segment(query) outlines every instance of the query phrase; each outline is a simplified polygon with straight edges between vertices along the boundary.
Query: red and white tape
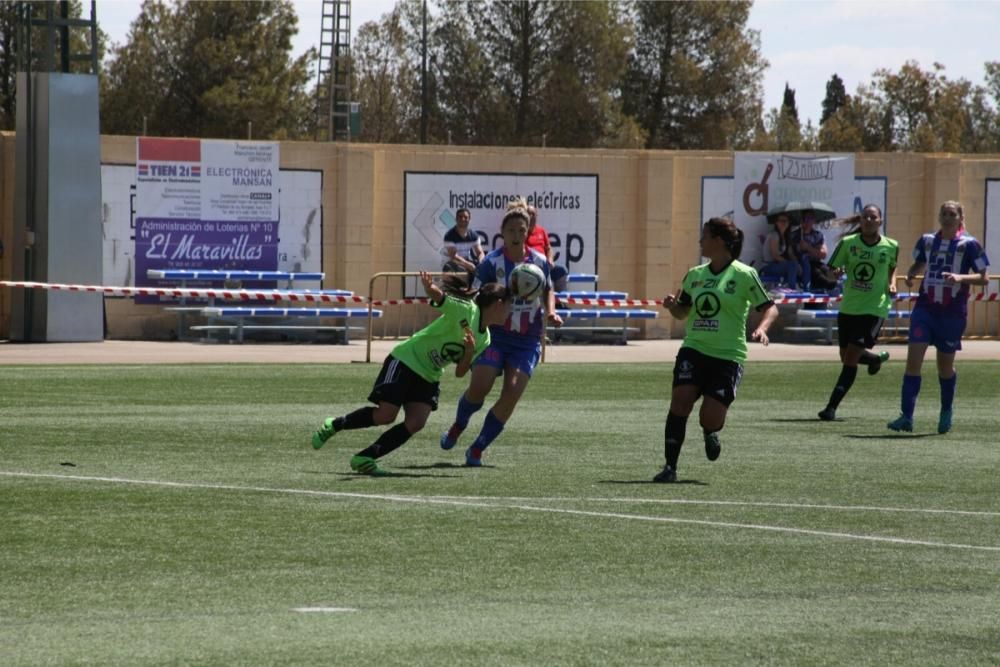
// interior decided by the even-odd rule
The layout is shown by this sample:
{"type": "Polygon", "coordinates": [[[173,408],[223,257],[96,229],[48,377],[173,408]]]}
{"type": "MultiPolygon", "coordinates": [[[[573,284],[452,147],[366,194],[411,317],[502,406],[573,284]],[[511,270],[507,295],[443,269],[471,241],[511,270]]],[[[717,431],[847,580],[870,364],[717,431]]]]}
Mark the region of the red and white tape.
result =
{"type": "MultiPolygon", "coordinates": [[[[234,301],[280,301],[318,303],[367,303],[367,298],[360,296],[345,296],[277,290],[236,290],[200,288],[131,287],[49,283],[21,281],[0,281],[0,286],[29,289],[98,293],[110,296],[155,296],[169,298],[207,298],[234,301]]],[[[663,304],[663,299],[612,299],[566,298],[560,302],[571,305],[620,307],[625,306],[657,306],[663,304]]],[[[772,301],[782,304],[812,304],[838,302],[842,300],[841,296],[790,298],[775,296],[772,301]]],[[[371,306],[412,305],[429,303],[429,298],[412,298],[373,300],[371,306]]],[[[970,294],[969,300],[975,302],[1000,302],[1000,292],[970,294]]],[[[896,301],[917,301],[917,294],[897,295],[896,301]]]]}
{"type": "Polygon", "coordinates": [[[0,286],[29,289],[38,289],[56,291],[99,293],[109,296],[153,296],[169,298],[207,298],[234,301],[274,301],[340,303],[362,303],[367,301],[365,297],[357,296],[342,296],[273,290],[262,291],[198,288],[130,287],[9,281],[0,281],[0,286]]]}

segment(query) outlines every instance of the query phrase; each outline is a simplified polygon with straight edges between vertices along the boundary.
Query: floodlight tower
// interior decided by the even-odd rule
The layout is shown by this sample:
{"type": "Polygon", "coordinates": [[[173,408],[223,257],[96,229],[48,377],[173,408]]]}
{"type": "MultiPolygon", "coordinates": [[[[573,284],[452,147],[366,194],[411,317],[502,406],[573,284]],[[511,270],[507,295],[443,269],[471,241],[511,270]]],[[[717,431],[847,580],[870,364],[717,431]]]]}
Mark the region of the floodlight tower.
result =
{"type": "Polygon", "coordinates": [[[350,140],[352,106],[350,96],[350,76],[351,0],[322,0],[321,34],[317,78],[317,112],[316,137],[318,141],[350,140]]]}

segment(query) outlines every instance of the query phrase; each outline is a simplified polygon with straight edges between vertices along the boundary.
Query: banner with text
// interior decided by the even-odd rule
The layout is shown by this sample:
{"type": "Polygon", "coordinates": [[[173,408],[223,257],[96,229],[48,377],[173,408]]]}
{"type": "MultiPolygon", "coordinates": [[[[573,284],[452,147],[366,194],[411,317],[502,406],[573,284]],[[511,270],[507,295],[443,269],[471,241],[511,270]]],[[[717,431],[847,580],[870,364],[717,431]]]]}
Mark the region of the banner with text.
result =
{"type": "MultiPolygon", "coordinates": [[[[745,239],[741,261],[756,266],[761,265],[763,242],[769,230],[767,212],[790,202],[817,202],[831,207],[839,218],[852,215],[855,193],[854,154],[820,155],[811,154],[739,153],[734,156],[734,175],[733,202],[734,222],[744,231],[745,239]]],[[[828,246],[832,249],[840,230],[825,224],[819,224],[826,237],[828,246]]]]}
{"type": "MultiPolygon", "coordinates": [[[[244,142],[138,137],[137,142],[135,240],[135,286],[154,286],[174,284],[146,278],[147,269],[234,270],[264,271],[277,269],[279,209],[279,144],[271,142],[244,142]]],[[[245,287],[271,287],[270,283],[246,283],[245,287]]]]}
{"type": "Polygon", "coordinates": [[[439,270],[446,259],[441,254],[444,234],[453,227],[457,210],[463,208],[469,209],[471,216],[470,228],[478,233],[487,252],[503,244],[499,228],[507,203],[516,196],[521,196],[538,209],[538,222],[548,233],[556,263],[575,273],[597,273],[598,176],[594,175],[494,174],[434,172],[406,172],[404,176],[405,200],[404,220],[405,230],[404,271],[439,270]]]}

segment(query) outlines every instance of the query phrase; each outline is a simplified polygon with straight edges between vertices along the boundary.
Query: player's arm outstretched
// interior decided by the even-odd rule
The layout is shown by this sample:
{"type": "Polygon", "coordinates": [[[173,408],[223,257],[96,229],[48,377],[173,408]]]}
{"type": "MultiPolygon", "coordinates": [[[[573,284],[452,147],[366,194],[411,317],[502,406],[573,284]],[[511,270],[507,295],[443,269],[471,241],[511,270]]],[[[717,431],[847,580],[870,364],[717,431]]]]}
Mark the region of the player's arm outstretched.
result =
{"type": "Polygon", "coordinates": [[[425,271],[420,271],[420,278],[427,296],[434,304],[441,304],[444,299],[444,292],[433,281],[429,273],[425,271]]]}

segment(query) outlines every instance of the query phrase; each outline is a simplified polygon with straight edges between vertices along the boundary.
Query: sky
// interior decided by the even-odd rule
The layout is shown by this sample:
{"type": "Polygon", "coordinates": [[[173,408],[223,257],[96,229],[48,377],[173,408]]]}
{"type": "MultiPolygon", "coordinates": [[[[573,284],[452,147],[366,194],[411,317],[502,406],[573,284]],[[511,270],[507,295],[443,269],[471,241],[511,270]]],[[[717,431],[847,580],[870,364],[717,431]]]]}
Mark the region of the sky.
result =
{"type": "MultiPolygon", "coordinates": [[[[769,63],[764,80],[765,109],[780,107],[786,82],[796,93],[796,102],[802,123],[809,119],[818,124],[827,81],[835,72],[844,82],[848,94],[854,93],[859,84],[870,82],[874,71],[882,67],[896,72],[908,59],[917,61],[922,70],[930,70],[935,62],[945,65],[943,74],[950,79],[965,78],[977,85],[984,83],[984,62],[1000,60],[1000,51],[996,47],[996,33],[1000,26],[1000,0],[756,0],[750,14],[749,27],[760,32],[762,54],[769,63]]],[[[138,14],[141,0],[97,0],[97,21],[114,43],[125,43],[131,22],[138,14]]],[[[295,56],[320,42],[321,0],[292,0],[299,17],[300,32],[293,44],[295,56]]],[[[392,9],[396,0],[353,0],[351,11],[352,35],[365,22],[375,20],[392,9]]]]}

